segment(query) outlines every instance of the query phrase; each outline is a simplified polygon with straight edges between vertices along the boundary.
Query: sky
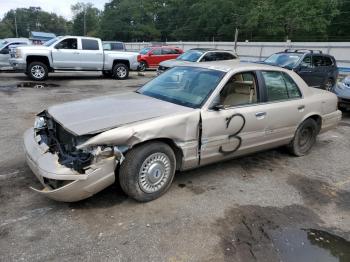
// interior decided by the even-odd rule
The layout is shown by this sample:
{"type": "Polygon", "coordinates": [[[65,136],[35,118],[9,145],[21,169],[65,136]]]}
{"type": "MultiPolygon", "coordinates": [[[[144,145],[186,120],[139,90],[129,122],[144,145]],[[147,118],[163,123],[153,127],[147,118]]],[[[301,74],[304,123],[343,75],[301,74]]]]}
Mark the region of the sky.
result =
{"type": "Polygon", "coordinates": [[[41,7],[42,10],[55,13],[58,15],[61,15],[67,19],[72,19],[71,5],[75,4],[78,2],[92,3],[96,7],[102,10],[105,3],[111,0],[0,0],[0,19],[3,18],[4,14],[8,11],[12,9],[21,8],[27,8],[31,6],[37,7],[41,7]]]}

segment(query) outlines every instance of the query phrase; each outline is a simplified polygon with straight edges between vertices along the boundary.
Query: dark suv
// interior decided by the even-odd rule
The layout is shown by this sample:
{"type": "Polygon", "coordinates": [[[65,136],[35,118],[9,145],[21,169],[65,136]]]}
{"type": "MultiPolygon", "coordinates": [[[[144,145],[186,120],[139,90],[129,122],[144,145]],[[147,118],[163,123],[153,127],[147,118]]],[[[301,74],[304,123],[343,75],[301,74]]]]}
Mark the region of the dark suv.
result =
{"type": "Polygon", "coordinates": [[[332,90],[336,82],[338,75],[338,69],[335,58],[331,55],[323,54],[322,51],[316,50],[292,49],[288,49],[283,52],[277,53],[270,56],[270,57],[263,61],[263,63],[274,65],[286,68],[294,71],[301,76],[308,85],[312,87],[322,88],[328,90],[328,91],[332,90]]]}

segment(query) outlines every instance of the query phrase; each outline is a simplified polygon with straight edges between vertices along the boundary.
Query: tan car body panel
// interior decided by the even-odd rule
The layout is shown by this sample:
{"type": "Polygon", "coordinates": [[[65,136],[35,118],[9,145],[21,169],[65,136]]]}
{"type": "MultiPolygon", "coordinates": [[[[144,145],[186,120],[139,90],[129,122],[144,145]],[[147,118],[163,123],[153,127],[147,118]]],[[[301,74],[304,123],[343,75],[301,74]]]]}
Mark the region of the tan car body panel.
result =
{"type": "MultiPolygon", "coordinates": [[[[196,167],[287,144],[291,141],[298,126],[306,119],[311,116],[318,116],[322,118],[321,132],[334,128],[340,120],[342,114],[337,109],[337,99],[335,95],[329,92],[308,87],[305,83],[296,73],[280,68],[257,64],[245,64],[238,62],[220,61],[222,62],[200,63],[192,66],[220,70],[227,73],[201,109],[190,109],[168,103],[171,109],[166,114],[154,113],[154,118],[146,109],[145,119],[139,118],[134,122],[132,118],[125,124],[107,130],[106,126],[103,126],[103,131],[77,147],[81,149],[101,145],[113,145],[131,148],[141,143],[154,140],[161,140],[170,141],[178,150],[180,157],[177,169],[182,170],[188,170],[196,167]],[[298,85],[302,94],[302,98],[298,99],[237,107],[216,111],[209,109],[212,103],[230,77],[241,72],[258,70],[269,71],[279,71],[288,73],[298,85]],[[266,113],[266,117],[258,119],[256,114],[262,111],[266,113]]],[[[97,173],[94,177],[94,173],[88,170],[89,178],[78,180],[79,174],[75,171],[70,171],[78,177],[71,183],[55,190],[49,190],[42,177],[47,177],[62,180],[71,180],[63,177],[59,173],[66,168],[59,165],[56,158],[51,153],[51,160],[46,161],[39,160],[49,153],[39,149],[32,132],[28,131],[25,135],[25,148],[29,165],[45,188],[39,192],[53,199],[64,201],[76,201],[91,196],[114,182],[114,168],[124,159],[120,157],[111,162],[93,164],[92,169],[97,173]],[[56,168],[50,170],[51,161],[56,164],[56,168]],[[59,174],[52,177],[52,173],[59,174]],[[105,172],[105,176],[101,173],[105,172]]],[[[65,127],[65,118],[62,105],[57,111],[61,124],[65,127]]],[[[91,134],[91,127],[84,128],[80,125],[77,129],[81,135],[85,132],[91,134]]],[[[55,119],[55,110],[51,110],[52,116],[55,119]]],[[[167,103],[162,101],[158,103],[161,109],[163,103],[167,103]]],[[[89,118],[89,112],[81,116],[89,118]]],[[[95,115],[94,124],[99,125],[95,115]]],[[[101,130],[100,126],[95,126],[95,130],[101,130]]],[[[123,99],[127,99],[127,95],[123,94],[123,99]]],[[[90,99],[89,103],[94,103],[94,99],[90,99]]],[[[135,93],[129,96],[135,98],[135,93]]],[[[118,112],[114,113],[118,116],[118,112]]]]}

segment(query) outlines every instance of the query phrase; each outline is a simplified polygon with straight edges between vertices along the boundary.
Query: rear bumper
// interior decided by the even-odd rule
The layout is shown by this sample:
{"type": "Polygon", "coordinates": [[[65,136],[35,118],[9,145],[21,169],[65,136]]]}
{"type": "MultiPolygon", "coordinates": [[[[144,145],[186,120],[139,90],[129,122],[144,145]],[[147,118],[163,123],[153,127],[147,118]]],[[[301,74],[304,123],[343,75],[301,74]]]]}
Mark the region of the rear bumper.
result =
{"type": "Polygon", "coordinates": [[[342,112],[339,110],[338,110],[334,112],[323,116],[322,119],[322,126],[320,132],[321,133],[323,133],[332,129],[336,128],[338,124],[341,120],[342,116],[342,112]]]}
{"type": "Polygon", "coordinates": [[[54,200],[66,202],[75,202],[89,197],[102,190],[108,186],[114,183],[115,179],[114,171],[117,163],[114,156],[103,160],[87,169],[85,174],[81,174],[73,170],[62,165],[58,161],[58,156],[47,151],[47,146],[37,144],[37,138],[34,137],[34,129],[28,129],[24,135],[24,145],[27,163],[35,175],[43,186],[43,189],[31,189],[54,200]],[[64,186],[54,189],[47,184],[48,179],[65,181],[64,186]]]}
{"type": "Polygon", "coordinates": [[[10,60],[9,58],[10,67],[11,65],[14,69],[19,70],[24,70],[22,71],[26,70],[26,61],[22,59],[18,58],[11,58],[10,60]]]}

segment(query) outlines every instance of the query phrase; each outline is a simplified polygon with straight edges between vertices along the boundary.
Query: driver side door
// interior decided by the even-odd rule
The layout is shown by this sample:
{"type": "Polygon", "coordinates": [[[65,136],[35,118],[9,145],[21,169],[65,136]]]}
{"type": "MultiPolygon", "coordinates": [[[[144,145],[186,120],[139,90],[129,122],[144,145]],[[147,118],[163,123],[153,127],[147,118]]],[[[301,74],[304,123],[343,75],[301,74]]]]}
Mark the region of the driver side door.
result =
{"type": "Polygon", "coordinates": [[[53,67],[56,69],[62,69],[60,70],[69,69],[80,69],[82,68],[82,64],[80,52],[78,49],[78,39],[73,37],[69,38],[66,38],[56,44],[52,52],[53,67]]]}
{"type": "Polygon", "coordinates": [[[230,158],[255,151],[259,148],[263,149],[267,142],[265,140],[265,128],[267,125],[266,115],[259,104],[261,91],[260,92],[258,78],[256,72],[243,72],[234,75],[226,82],[220,93],[214,100],[213,104],[207,109],[203,109],[202,114],[202,125],[200,145],[200,155],[201,159],[200,164],[203,165],[230,158]],[[220,108],[213,107],[216,103],[220,108]]]}
{"type": "Polygon", "coordinates": [[[3,67],[10,66],[9,63],[10,56],[9,52],[10,52],[9,46],[10,44],[8,45],[2,49],[1,48],[0,55],[0,67],[3,67]]]}

